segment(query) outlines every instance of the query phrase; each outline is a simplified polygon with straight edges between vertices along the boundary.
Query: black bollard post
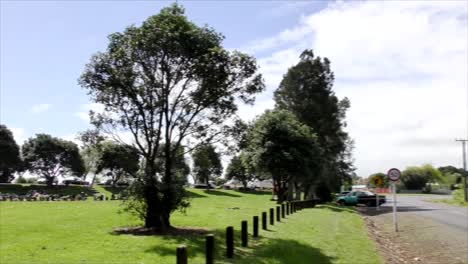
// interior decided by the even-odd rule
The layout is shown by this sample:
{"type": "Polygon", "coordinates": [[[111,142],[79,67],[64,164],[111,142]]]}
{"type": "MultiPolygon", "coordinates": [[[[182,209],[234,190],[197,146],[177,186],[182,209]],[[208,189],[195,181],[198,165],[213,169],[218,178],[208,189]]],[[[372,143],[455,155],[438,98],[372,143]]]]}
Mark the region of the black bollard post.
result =
{"type": "Polygon", "coordinates": [[[262,212],[262,228],[263,230],[267,230],[267,214],[266,212],[262,212]]]}
{"type": "Polygon", "coordinates": [[[226,254],[227,258],[233,258],[234,248],[234,230],[232,226],[228,226],[226,230],[226,254]]]}
{"type": "Polygon", "coordinates": [[[270,219],[269,217],[270,221],[270,225],[274,225],[274,209],[272,208],[271,207],[269,211],[270,215],[270,219]]]}
{"type": "Polygon", "coordinates": [[[253,237],[258,237],[258,226],[259,218],[258,216],[254,216],[253,219],[253,237]]]}
{"type": "Polygon", "coordinates": [[[187,264],[188,262],[188,260],[187,249],[185,245],[181,245],[177,247],[176,256],[177,254],[177,264],[187,264]]]}
{"type": "Polygon", "coordinates": [[[206,245],[205,243],[206,249],[206,264],[213,264],[214,262],[214,235],[212,234],[208,234],[206,237],[206,245]]]}
{"type": "Polygon", "coordinates": [[[242,247],[247,247],[248,245],[248,222],[244,220],[244,221],[241,222],[241,235],[242,247]]]}
{"type": "Polygon", "coordinates": [[[289,215],[290,213],[290,205],[288,201],[286,204],[286,215],[289,215]]]}
{"type": "Polygon", "coordinates": [[[279,222],[280,222],[281,215],[280,214],[280,206],[276,206],[276,221],[279,222]]]}
{"type": "Polygon", "coordinates": [[[281,212],[282,218],[285,218],[285,205],[283,202],[281,205],[281,212]]]}

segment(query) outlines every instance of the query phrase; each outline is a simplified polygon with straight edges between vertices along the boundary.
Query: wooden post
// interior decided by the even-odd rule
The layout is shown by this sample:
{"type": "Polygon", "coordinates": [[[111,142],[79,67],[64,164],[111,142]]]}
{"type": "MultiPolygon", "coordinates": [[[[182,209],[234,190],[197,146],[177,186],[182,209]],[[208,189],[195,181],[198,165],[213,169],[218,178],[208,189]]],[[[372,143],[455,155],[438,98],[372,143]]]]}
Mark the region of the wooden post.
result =
{"type": "Polygon", "coordinates": [[[187,264],[188,262],[188,260],[187,249],[185,245],[181,245],[177,247],[176,256],[177,254],[177,264],[187,264]]]}
{"type": "Polygon", "coordinates": [[[233,258],[234,248],[234,230],[232,226],[228,226],[226,230],[226,254],[227,258],[233,258]]]}
{"type": "Polygon", "coordinates": [[[276,221],[279,222],[280,222],[281,215],[280,214],[280,206],[276,206],[276,221]]]}
{"type": "Polygon", "coordinates": [[[274,209],[272,208],[271,207],[269,211],[270,215],[270,219],[269,217],[270,221],[270,225],[274,225],[274,209]]]}
{"type": "Polygon", "coordinates": [[[253,237],[258,237],[259,229],[258,231],[259,218],[258,216],[254,216],[253,219],[253,237]]]}
{"type": "Polygon", "coordinates": [[[262,212],[262,228],[263,230],[267,230],[267,212],[262,212]]]}
{"type": "Polygon", "coordinates": [[[283,202],[281,205],[281,212],[282,218],[285,218],[285,205],[283,202]]]}
{"type": "Polygon", "coordinates": [[[248,245],[248,222],[244,220],[244,221],[241,222],[241,235],[242,247],[247,247],[248,245]]]}
{"type": "Polygon", "coordinates": [[[206,244],[205,242],[206,250],[205,254],[206,256],[206,264],[213,264],[214,262],[214,235],[212,234],[208,234],[206,237],[206,244]]]}

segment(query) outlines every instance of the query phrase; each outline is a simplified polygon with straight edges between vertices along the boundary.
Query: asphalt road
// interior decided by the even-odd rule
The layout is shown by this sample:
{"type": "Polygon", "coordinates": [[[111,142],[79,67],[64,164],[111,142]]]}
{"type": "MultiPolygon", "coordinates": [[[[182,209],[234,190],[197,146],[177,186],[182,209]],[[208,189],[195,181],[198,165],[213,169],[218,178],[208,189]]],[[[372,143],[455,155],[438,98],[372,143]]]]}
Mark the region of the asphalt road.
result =
{"type": "MultiPolygon", "coordinates": [[[[448,195],[404,195],[397,194],[397,206],[399,214],[411,213],[426,217],[432,220],[458,230],[468,235],[468,207],[459,207],[448,205],[441,203],[428,202],[434,199],[446,199],[451,197],[448,195]]],[[[393,203],[392,194],[387,197],[387,202],[382,206],[383,211],[390,213],[393,203]]]]}

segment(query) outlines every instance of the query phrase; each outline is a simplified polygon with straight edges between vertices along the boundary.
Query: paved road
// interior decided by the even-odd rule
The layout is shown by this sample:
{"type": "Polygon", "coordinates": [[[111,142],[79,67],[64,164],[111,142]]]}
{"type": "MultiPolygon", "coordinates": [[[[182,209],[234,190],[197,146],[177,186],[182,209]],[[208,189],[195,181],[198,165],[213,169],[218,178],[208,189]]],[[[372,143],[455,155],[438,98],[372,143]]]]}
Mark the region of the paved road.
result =
{"type": "MultiPolygon", "coordinates": [[[[397,195],[397,201],[398,211],[403,214],[409,212],[425,217],[427,217],[437,222],[451,227],[468,234],[468,207],[457,207],[440,203],[433,203],[428,201],[435,199],[445,199],[451,197],[448,195],[397,195]]],[[[391,195],[387,197],[387,203],[382,206],[385,211],[389,211],[393,203],[392,197],[391,195]]]]}

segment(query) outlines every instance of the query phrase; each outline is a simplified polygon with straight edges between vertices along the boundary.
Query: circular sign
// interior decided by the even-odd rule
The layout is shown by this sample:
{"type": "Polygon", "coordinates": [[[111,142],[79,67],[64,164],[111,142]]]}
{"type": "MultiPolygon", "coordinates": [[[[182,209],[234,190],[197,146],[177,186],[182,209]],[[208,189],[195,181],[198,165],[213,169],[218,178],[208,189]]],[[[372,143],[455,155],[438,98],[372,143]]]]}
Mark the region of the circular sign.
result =
{"type": "Polygon", "coordinates": [[[401,173],[398,169],[394,168],[393,168],[389,170],[387,174],[388,178],[392,181],[398,181],[399,177],[400,179],[401,173]]]}

